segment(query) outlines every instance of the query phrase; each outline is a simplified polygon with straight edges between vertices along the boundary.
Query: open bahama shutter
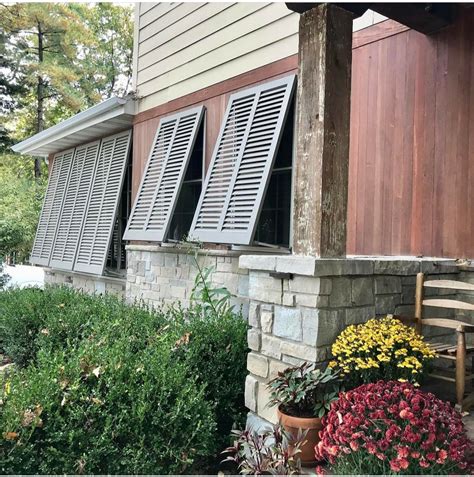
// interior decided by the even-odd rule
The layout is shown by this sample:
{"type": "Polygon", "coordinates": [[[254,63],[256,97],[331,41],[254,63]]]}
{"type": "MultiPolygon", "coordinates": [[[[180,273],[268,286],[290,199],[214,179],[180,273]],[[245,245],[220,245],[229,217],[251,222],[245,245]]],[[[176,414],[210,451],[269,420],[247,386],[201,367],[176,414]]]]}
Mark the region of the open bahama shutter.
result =
{"type": "Polygon", "coordinates": [[[274,160],[277,152],[295,83],[295,76],[291,75],[235,94],[230,97],[228,106],[190,231],[190,239],[205,242],[225,243],[248,245],[252,243],[258,219],[269,180],[274,160]]]}
{"type": "Polygon", "coordinates": [[[30,259],[31,263],[48,267],[56,235],[61,211],[68,183],[68,179],[74,154],[74,148],[66,151],[56,154],[54,158],[50,177],[48,183],[46,192],[30,259]]]}
{"type": "Polygon", "coordinates": [[[76,148],[72,165],[67,189],[59,221],[58,229],[51,257],[50,267],[71,271],[73,267],[82,226],[85,220],[85,216],[87,201],[91,188],[100,145],[100,141],[96,141],[76,148]]]}
{"type": "Polygon", "coordinates": [[[118,205],[122,188],[131,140],[131,131],[127,131],[102,139],[85,215],[85,219],[80,237],[74,266],[74,270],[98,275],[102,274],[105,266],[108,250],[117,213],[118,205]]]}
{"type": "Polygon", "coordinates": [[[154,141],[141,183],[124,236],[124,240],[135,240],[162,241],[166,239],[172,217],[186,172],[196,138],[203,116],[204,108],[200,107],[191,109],[161,119],[154,141]]]}

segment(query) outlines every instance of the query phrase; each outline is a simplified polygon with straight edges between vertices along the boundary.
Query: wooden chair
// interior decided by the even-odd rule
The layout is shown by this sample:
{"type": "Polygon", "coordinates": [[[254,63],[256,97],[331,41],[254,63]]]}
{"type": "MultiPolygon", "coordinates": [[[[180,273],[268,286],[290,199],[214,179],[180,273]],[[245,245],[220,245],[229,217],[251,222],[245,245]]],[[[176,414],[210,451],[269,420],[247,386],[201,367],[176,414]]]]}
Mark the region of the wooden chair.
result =
{"type": "MultiPolygon", "coordinates": [[[[474,311],[474,304],[453,299],[445,298],[441,295],[435,295],[425,298],[425,289],[440,289],[458,291],[474,291],[474,284],[452,280],[425,280],[424,273],[418,273],[416,283],[415,312],[415,324],[418,331],[422,334],[425,327],[437,327],[452,330],[456,333],[456,345],[437,342],[430,342],[430,346],[435,350],[439,358],[454,362],[455,368],[455,377],[447,375],[432,373],[432,377],[455,383],[456,387],[456,408],[463,412],[474,403],[474,394],[472,393],[465,399],[466,379],[474,379],[474,374],[466,375],[467,368],[466,361],[468,356],[474,357],[474,345],[466,346],[466,333],[474,333],[474,326],[457,319],[428,317],[425,316],[425,307],[442,308],[446,309],[474,311]]],[[[470,370],[472,374],[474,367],[474,358],[470,370]]]]}

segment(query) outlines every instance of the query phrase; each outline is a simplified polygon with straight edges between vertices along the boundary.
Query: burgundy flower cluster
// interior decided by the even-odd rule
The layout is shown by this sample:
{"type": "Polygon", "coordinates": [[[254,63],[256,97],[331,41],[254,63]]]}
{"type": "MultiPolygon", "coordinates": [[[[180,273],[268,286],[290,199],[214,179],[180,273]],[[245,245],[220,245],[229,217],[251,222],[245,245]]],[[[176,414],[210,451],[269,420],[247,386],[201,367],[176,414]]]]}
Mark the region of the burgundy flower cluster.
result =
{"type": "Polygon", "coordinates": [[[394,473],[413,474],[440,470],[457,471],[467,471],[468,464],[466,457],[470,443],[467,437],[460,415],[450,404],[440,400],[430,393],[422,392],[411,384],[394,381],[365,384],[347,393],[341,393],[339,400],[333,403],[330,411],[323,420],[324,429],[320,432],[321,441],[316,447],[316,457],[321,460],[326,458],[334,468],[351,454],[351,463],[359,460],[363,463],[360,470],[378,474],[377,470],[394,473]]]}

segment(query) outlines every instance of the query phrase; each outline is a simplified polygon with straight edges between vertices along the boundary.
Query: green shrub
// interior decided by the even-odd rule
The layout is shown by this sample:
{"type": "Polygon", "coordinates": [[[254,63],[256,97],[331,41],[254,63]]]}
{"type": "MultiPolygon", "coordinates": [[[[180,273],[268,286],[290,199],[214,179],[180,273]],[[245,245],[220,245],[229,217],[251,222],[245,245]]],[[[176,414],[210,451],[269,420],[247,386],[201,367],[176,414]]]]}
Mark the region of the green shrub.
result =
{"type": "Polygon", "coordinates": [[[10,276],[4,271],[4,267],[3,263],[0,262],[0,290],[1,290],[5,287],[8,282],[10,278],[10,276]]]}
{"type": "Polygon", "coordinates": [[[44,291],[37,289],[11,290],[0,292],[0,346],[20,368],[4,387],[0,415],[0,466],[3,473],[175,473],[208,470],[218,461],[234,423],[240,424],[245,415],[243,397],[246,372],[246,322],[221,300],[222,293],[211,291],[209,300],[220,299],[219,307],[194,300],[189,309],[152,310],[140,304],[130,305],[113,296],[91,296],[66,287],[46,287],[44,291]]]}
{"type": "Polygon", "coordinates": [[[5,402],[0,420],[4,438],[0,447],[1,472],[5,474],[59,474],[68,473],[155,474],[182,473],[191,468],[195,462],[209,455],[214,435],[215,425],[211,404],[205,400],[203,387],[190,378],[186,368],[170,355],[169,347],[146,341],[145,337],[137,344],[140,349],[138,353],[123,334],[116,339],[99,337],[84,341],[77,349],[70,352],[40,352],[36,365],[29,366],[11,379],[9,394],[3,398],[5,402]]]}
{"type": "Polygon", "coordinates": [[[199,382],[204,384],[207,399],[214,404],[217,426],[216,453],[224,449],[229,443],[229,435],[234,425],[240,429],[246,416],[244,400],[244,385],[247,372],[246,362],[247,358],[247,324],[242,318],[229,311],[222,315],[209,314],[203,315],[201,307],[196,304],[188,311],[183,313],[184,320],[178,318],[181,339],[176,347],[176,354],[179,360],[184,362],[191,376],[196,376],[199,382]]]}
{"type": "Polygon", "coordinates": [[[135,333],[144,333],[144,326],[153,329],[162,325],[165,319],[163,315],[157,312],[153,312],[147,307],[141,304],[131,306],[114,296],[94,297],[68,287],[56,287],[50,286],[43,290],[38,288],[12,289],[0,293],[0,347],[18,366],[23,367],[34,360],[39,349],[62,349],[75,346],[84,338],[94,333],[108,334],[120,332],[127,333],[133,328],[135,333]]]}

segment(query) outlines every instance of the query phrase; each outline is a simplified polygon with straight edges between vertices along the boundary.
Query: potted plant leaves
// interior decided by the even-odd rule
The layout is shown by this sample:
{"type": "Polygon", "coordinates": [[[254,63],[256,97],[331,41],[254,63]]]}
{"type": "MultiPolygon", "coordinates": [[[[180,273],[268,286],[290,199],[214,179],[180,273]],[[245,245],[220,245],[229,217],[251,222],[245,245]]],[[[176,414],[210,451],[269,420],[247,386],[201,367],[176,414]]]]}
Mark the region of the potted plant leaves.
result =
{"type": "Polygon", "coordinates": [[[337,399],[341,387],[338,373],[330,368],[324,370],[318,369],[312,364],[305,362],[300,366],[287,369],[281,372],[267,385],[271,394],[271,399],[269,405],[276,405],[279,421],[287,433],[295,438],[302,431],[306,433],[306,441],[301,447],[300,457],[303,465],[314,465],[314,447],[319,441],[319,432],[322,428],[321,419],[330,408],[331,403],[337,399]]]}
{"type": "Polygon", "coordinates": [[[233,446],[227,448],[223,453],[228,455],[224,462],[232,462],[236,464],[240,473],[244,475],[301,475],[301,463],[299,457],[301,445],[304,443],[304,437],[301,432],[292,443],[290,450],[290,437],[284,429],[279,425],[275,425],[272,427],[264,430],[260,433],[250,429],[242,431],[232,431],[232,435],[236,437],[233,446]]]}

